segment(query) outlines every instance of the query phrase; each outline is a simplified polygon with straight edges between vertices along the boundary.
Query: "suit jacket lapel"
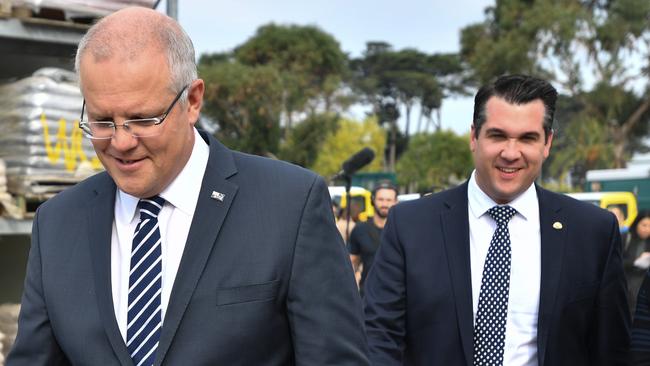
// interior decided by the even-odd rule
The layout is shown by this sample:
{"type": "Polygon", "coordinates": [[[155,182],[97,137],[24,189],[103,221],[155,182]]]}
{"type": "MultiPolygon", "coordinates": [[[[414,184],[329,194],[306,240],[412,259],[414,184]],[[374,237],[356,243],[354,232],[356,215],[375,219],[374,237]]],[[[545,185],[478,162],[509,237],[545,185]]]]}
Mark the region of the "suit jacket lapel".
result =
{"type": "Polygon", "coordinates": [[[111,242],[116,186],[107,173],[99,173],[104,175],[94,193],[94,198],[90,200],[88,221],[88,240],[92,261],[97,302],[101,319],[107,336],[116,356],[122,365],[132,365],[132,361],[122,337],[116,320],[112,296],[111,271],[111,242]]]}
{"type": "Polygon", "coordinates": [[[172,341],[206,264],[225,218],[238,190],[238,186],[226,179],[237,173],[232,153],[213,138],[202,134],[210,146],[210,153],[200,192],[199,197],[183,254],[172,290],[162,329],[155,365],[161,365],[172,341]],[[212,198],[213,191],[223,194],[222,200],[212,198]]]}
{"type": "Polygon", "coordinates": [[[451,196],[445,202],[448,210],[441,213],[440,218],[447,258],[449,264],[452,287],[456,305],[457,320],[463,348],[467,365],[471,365],[473,354],[473,321],[471,272],[469,242],[469,227],[467,193],[467,183],[466,183],[450,192],[451,196]]]}
{"type": "Polygon", "coordinates": [[[541,188],[536,185],[538,198],[540,214],[541,254],[541,269],[540,302],[538,320],[537,340],[539,365],[544,366],[544,359],[546,347],[548,343],[549,330],[558,290],[566,244],[567,221],[559,203],[551,193],[541,188]]]}

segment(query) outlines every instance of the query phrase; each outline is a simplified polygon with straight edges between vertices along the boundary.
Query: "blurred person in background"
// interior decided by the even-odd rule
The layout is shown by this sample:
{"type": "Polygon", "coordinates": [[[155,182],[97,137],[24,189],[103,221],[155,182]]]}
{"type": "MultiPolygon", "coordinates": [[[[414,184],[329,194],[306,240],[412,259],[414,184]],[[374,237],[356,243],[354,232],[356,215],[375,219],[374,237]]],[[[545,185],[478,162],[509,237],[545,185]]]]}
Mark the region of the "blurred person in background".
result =
{"type": "Polygon", "coordinates": [[[363,288],[365,280],[373,264],[375,254],[380,244],[382,232],[385,225],[390,210],[397,202],[398,189],[390,183],[386,182],[380,182],[372,192],[372,202],[374,209],[374,215],[365,222],[358,222],[351,233],[349,245],[350,259],[355,270],[359,279],[359,286],[360,292],[363,296],[363,288]]]}
{"type": "MultiPolygon", "coordinates": [[[[335,217],[336,219],[336,225],[346,245],[348,245],[350,239],[350,235],[356,224],[356,220],[351,217],[348,221],[348,213],[347,208],[341,208],[337,204],[335,217]]],[[[352,213],[349,214],[352,216],[352,213]]]]}
{"type": "Polygon", "coordinates": [[[628,287],[628,300],[630,305],[631,313],[634,314],[638,293],[647,271],[650,266],[650,211],[644,210],[639,212],[637,216],[630,227],[629,231],[623,243],[623,261],[628,287]]]}
{"type": "Polygon", "coordinates": [[[608,211],[612,212],[616,217],[618,222],[621,235],[625,235],[629,232],[629,228],[625,225],[625,215],[622,209],[617,205],[613,205],[615,206],[608,207],[608,211]]]}
{"type": "MultiPolygon", "coordinates": [[[[630,366],[650,366],[650,270],[646,270],[643,276],[636,301],[636,306],[634,316],[630,352],[630,366]]],[[[634,262],[644,262],[644,266],[648,263],[650,238],[650,212],[644,211],[638,215],[630,229],[632,233],[637,233],[632,240],[636,242],[639,247],[636,252],[642,251],[634,262]]],[[[637,277],[637,271],[633,274],[637,277]]]]}

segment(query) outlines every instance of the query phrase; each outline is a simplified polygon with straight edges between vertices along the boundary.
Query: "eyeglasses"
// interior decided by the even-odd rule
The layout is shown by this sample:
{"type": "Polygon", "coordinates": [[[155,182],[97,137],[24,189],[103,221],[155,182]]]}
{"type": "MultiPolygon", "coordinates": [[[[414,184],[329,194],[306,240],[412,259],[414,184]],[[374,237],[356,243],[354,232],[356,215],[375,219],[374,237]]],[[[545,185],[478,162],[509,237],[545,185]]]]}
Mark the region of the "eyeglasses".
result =
{"type": "Polygon", "coordinates": [[[161,130],[158,126],[162,124],[166,118],[170,113],[183,93],[190,85],[186,85],[176,96],[163,114],[157,117],[125,120],[122,124],[117,124],[113,121],[108,120],[104,121],[98,121],[84,120],[85,98],[83,102],[79,126],[87,138],[98,140],[105,139],[111,139],[115,134],[117,127],[122,127],[134,137],[149,137],[159,135],[161,130]]]}

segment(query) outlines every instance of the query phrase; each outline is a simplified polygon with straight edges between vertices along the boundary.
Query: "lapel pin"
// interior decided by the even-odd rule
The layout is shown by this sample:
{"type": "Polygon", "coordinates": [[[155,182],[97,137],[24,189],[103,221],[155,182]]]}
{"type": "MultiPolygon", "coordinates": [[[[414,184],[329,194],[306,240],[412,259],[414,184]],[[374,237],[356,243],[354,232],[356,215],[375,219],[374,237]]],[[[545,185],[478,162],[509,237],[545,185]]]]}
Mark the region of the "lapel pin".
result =
{"type": "Polygon", "coordinates": [[[561,230],[563,227],[562,223],[558,222],[554,222],[552,226],[553,226],[553,228],[557,230],[561,230]]]}
{"type": "Polygon", "coordinates": [[[211,198],[217,200],[221,202],[223,202],[225,197],[225,194],[216,191],[212,191],[211,196],[211,198]]]}

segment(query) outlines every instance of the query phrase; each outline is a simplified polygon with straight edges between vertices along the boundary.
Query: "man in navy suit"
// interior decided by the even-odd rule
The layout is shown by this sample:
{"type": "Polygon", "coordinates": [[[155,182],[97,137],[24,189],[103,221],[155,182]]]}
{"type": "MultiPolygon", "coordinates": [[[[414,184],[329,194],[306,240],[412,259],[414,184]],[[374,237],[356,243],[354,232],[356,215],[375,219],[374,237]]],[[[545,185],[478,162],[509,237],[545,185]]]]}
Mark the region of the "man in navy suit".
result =
{"type": "Polygon", "coordinates": [[[348,256],[333,219],[327,187],[322,179],[312,172],[284,163],[231,151],[210,136],[195,130],[205,86],[197,76],[194,51],[190,39],[175,21],[149,8],[128,8],[108,16],[92,27],[80,43],[76,63],[85,102],[80,125],[107,171],[90,178],[41,205],[35,217],[17,339],[7,361],[7,366],[70,365],[368,365],[361,304],[348,256]]]}
{"type": "Polygon", "coordinates": [[[601,209],[543,189],[534,183],[550,150],[553,137],[552,127],[557,92],[548,82],[528,76],[503,76],[480,89],[476,95],[470,143],[475,169],[468,181],[460,186],[428,197],[398,205],[391,210],[374,266],[366,283],[366,322],[371,362],[375,365],[427,365],[607,366],[624,365],[629,342],[629,314],[626,302],[626,287],[621,261],[619,232],[614,216],[601,209]]]}

